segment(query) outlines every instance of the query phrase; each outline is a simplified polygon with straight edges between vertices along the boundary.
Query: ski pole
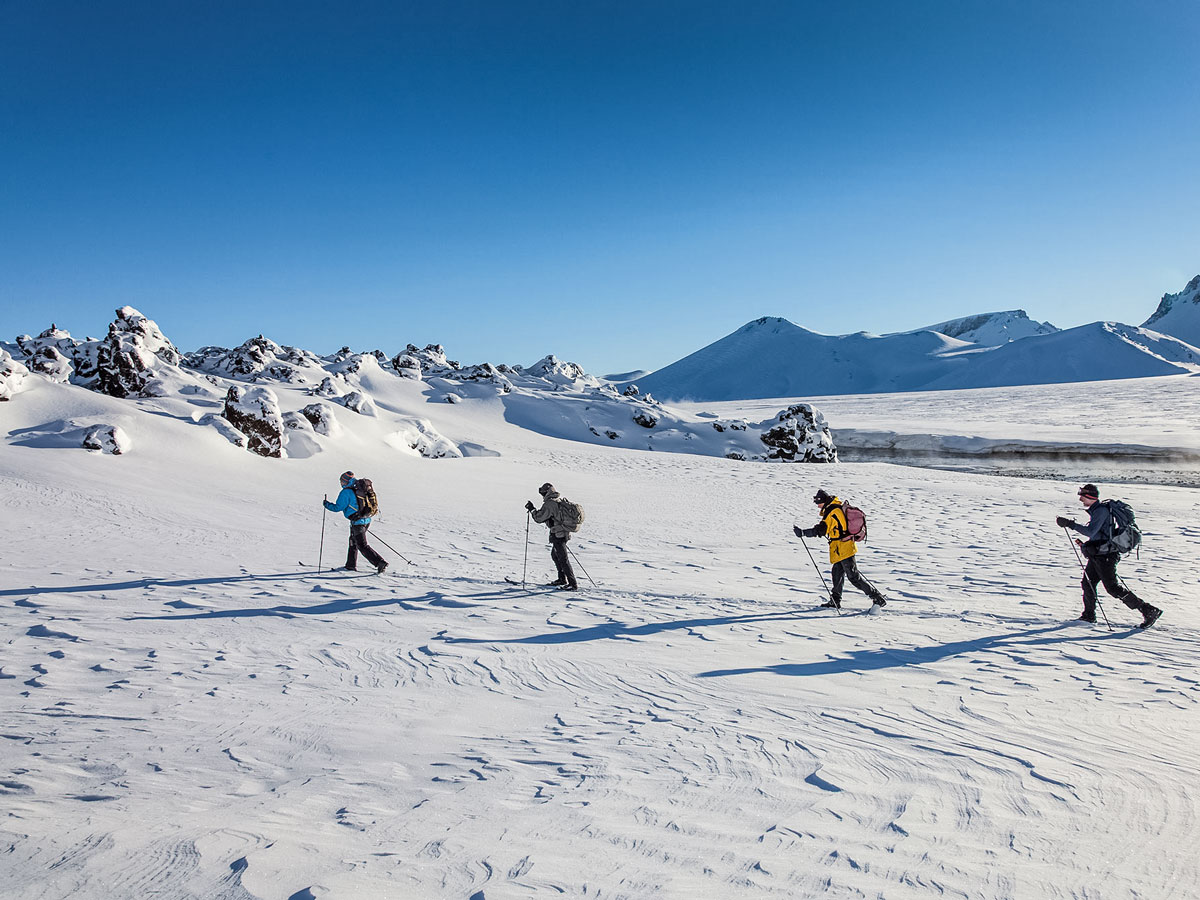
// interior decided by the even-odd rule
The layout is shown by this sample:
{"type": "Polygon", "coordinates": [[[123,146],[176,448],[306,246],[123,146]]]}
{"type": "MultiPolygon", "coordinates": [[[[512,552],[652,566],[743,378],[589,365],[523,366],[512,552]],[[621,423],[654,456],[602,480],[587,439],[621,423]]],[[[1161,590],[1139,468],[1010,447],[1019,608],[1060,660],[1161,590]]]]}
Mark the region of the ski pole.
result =
{"type": "MultiPolygon", "coordinates": [[[[816,562],[802,534],[800,537],[813,565],[816,570],[824,588],[832,603],[833,601],[832,594],[825,580],[822,572],[816,562]]],[[[841,615],[840,605],[835,604],[834,608],[838,615],[841,615]]]]}
{"type": "Polygon", "coordinates": [[[568,551],[574,559],[579,568],[593,585],[593,587],[599,587],[591,577],[582,565],[574,552],[570,547],[569,544],[565,544],[568,551]]]}
{"type": "MultiPolygon", "coordinates": [[[[323,561],[323,544],[325,529],[326,514],[328,510],[323,506],[322,522],[319,555],[318,574],[321,574],[323,561]]],[[[326,493],[324,496],[324,501],[327,502],[328,498],[326,493]]]]}
{"type": "MultiPolygon", "coordinates": [[[[1085,581],[1087,578],[1086,565],[1075,542],[1071,537],[1069,530],[1064,526],[1063,530],[1076,557],[1085,581]]],[[[1112,628],[1097,592],[1096,603],[1097,608],[1099,609],[1109,631],[1111,632],[1112,628]]]]}
{"type": "Polygon", "coordinates": [[[409,565],[415,564],[402,555],[389,544],[382,537],[377,534],[373,536],[382,543],[409,565]]]}
{"type": "Polygon", "coordinates": [[[531,514],[527,509],[526,526],[526,537],[524,551],[524,556],[522,582],[522,587],[525,588],[526,584],[527,568],[529,541],[531,514]]]}

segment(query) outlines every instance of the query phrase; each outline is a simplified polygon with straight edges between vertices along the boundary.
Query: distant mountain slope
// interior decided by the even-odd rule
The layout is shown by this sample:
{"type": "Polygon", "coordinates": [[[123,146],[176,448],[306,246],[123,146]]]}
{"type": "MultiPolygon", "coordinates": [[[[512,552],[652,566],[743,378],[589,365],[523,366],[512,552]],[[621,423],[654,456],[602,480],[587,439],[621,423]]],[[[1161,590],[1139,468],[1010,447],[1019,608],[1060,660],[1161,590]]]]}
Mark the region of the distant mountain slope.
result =
{"type": "Polygon", "coordinates": [[[1143,377],[1200,371],[1200,350],[1174,338],[1120,323],[1096,323],[1065,331],[1034,335],[988,349],[928,330],[882,336],[861,333],[839,336],[819,335],[780,318],[761,318],[750,323],[718,341],[638,381],[639,387],[667,400],[709,401],[953,389],[1143,377]]]}
{"type": "Polygon", "coordinates": [[[1038,322],[1029,318],[1024,310],[1018,309],[974,315],[950,320],[913,331],[934,331],[956,339],[986,347],[992,347],[1035,335],[1052,334],[1060,330],[1048,322],[1038,322]]]}
{"type": "Polygon", "coordinates": [[[1155,312],[1142,326],[1173,336],[1196,346],[1200,346],[1200,274],[1189,282],[1183,291],[1176,294],[1165,294],[1155,312]]]}

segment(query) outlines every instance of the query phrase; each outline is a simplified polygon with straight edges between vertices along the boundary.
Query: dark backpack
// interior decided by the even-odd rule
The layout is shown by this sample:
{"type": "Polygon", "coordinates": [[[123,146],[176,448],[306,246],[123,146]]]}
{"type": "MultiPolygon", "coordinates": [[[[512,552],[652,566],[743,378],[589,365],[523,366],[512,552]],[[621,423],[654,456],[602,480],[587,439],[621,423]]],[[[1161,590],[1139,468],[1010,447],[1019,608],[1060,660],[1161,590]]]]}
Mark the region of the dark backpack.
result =
{"type": "Polygon", "coordinates": [[[1135,521],[1135,513],[1128,503],[1120,500],[1105,500],[1104,503],[1111,515],[1112,522],[1109,541],[1115,550],[1123,555],[1138,549],[1142,540],[1142,535],[1135,521]]]}
{"type": "Polygon", "coordinates": [[[379,512],[378,501],[371,480],[361,478],[356,480],[353,488],[358,508],[355,515],[356,519],[376,516],[379,512]]]}
{"type": "Polygon", "coordinates": [[[558,501],[558,523],[572,533],[578,532],[585,519],[584,511],[581,505],[561,497],[558,501]]]}
{"type": "Polygon", "coordinates": [[[841,505],[847,524],[847,531],[844,539],[848,539],[858,542],[867,540],[867,526],[865,513],[860,509],[848,503],[843,501],[841,505]]]}

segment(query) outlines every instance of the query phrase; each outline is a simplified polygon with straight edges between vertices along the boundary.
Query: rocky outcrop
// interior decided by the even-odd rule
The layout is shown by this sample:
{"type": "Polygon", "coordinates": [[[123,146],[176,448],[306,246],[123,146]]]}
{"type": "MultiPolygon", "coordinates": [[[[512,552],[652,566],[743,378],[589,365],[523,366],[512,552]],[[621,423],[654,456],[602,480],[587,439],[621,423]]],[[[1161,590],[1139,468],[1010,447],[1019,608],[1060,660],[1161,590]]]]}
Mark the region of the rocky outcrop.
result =
{"type": "Polygon", "coordinates": [[[90,427],[85,433],[81,446],[87,450],[115,455],[121,455],[131,450],[132,444],[127,434],[120,426],[105,424],[98,424],[90,427]]]}
{"type": "Polygon", "coordinates": [[[341,433],[341,428],[335,417],[332,409],[325,404],[314,403],[302,408],[301,413],[311,424],[314,431],[319,434],[331,437],[335,437],[341,433]]]}
{"type": "MultiPolygon", "coordinates": [[[[110,324],[108,334],[95,348],[95,376],[85,372],[90,367],[77,365],[75,375],[90,378],[91,382],[88,386],[101,393],[120,398],[143,395],[147,387],[157,376],[156,369],[161,365],[174,368],[180,364],[181,355],[163,334],[156,324],[132,307],[127,306],[116,310],[117,319],[110,324]]],[[[159,391],[151,390],[149,395],[158,395],[159,391]]]]}
{"type": "Polygon", "coordinates": [[[8,401],[23,388],[25,380],[29,376],[29,371],[25,365],[15,359],[4,349],[0,347],[0,401],[8,401]]]}
{"type": "Polygon", "coordinates": [[[280,458],[284,457],[284,426],[277,398],[269,388],[234,385],[229,388],[225,403],[224,416],[236,429],[247,437],[247,449],[265,457],[280,458]]]}
{"type": "Polygon", "coordinates": [[[288,346],[280,345],[260,335],[232,349],[209,346],[188,354],[183,359],[183,366],[208,374],[222,376],[246,381],[273,380],[286,383],[303,384],[310,380],[304,369],[320,369],[323,360],[311,352],[288,346]]]}
{"type": "Polygon", "coordinates": [[[768,448],[767,459],[789,462],[813,462],[826,463],[837,462],[836,447],[824,416],[810,404],[800,403],[789,407],[778,414],[769,429],[761,435],[761,441],[768,448]]]}

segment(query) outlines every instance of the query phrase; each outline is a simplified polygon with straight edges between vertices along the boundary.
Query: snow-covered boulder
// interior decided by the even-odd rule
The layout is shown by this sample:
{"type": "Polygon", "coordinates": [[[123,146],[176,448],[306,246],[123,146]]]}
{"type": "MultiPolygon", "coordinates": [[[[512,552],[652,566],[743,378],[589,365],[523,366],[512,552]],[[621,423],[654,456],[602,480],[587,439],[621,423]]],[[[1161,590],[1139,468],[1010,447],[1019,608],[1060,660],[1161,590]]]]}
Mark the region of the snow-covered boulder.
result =
{"type": "Polygon", "coordinates": [[[819,410],[807,403],[794,404],[782,411],[776,416],[768,430],[761,434],[760,440],[768,448],[767,459],[791,462],[837,462],[837,451],[826,420],[819,410]]]}
{"type": "Polygon", "coordinates": [[[429,459],[450,458],[461,458],[464,454],[458,446],[438,432],[427,419],[412,419],[401,423],[399,428],[387,441],[397,448],[410,452],[414,452],[429,459]]]}
{"type": "Polygon", "coordinates": [[[13,358],[9,352],[0,347],[0,401],[8,401],[23,388],[25,380],[29,376],[29,371],[25,365],[13,358]]]}
{"type": "Polygon", "coordinates": [[[322,380],[320,384],[309,392],[314,396],[330,399],[340,398],[343,395],[341,389],[337,386],[332,378],[327,376],[322,380]]]}
{"type": "Polygon", "coordinates": [[[275,381],[292,384],[308,384],[311,372],[321,369],[322,359],[311,352],[279,344],[260,335],[233,349],[208,346],[185,356],[182,363],[185,367],[209,374],[245,381],[275,381]]]}
{"type": "Polygon", "coordinates": [[[201,417],[197,424],[207,427],[212,427],[228,441],[238,447],[245,448],[250,444],[247,436],[238,430],[223,416],[213,413],[209,413],[201,417]]]}
{"type": "Polygon", "coordinates": [[[365,416],[376,416],[376,409],[370,398],[360,391],[353,391],[343,397],[337,399],[337,401],[346,408],[365,416]]]}
{"type": "Polygon", "coordinates": [[[392,365],[397,374],[402,377],[419,381],[422,377],[420,361],[415,357],[407,352],[399,354],[392,359],[392,365]]]}
{"type": "Polygon", "coordinates": [[[600,387],[600,381],[593,376],[587,374],[579,364],[558,360],[553,354],[549,354],[531,366],[523,370],[524,375],[540,378],[553,383],[563,385],[573,385],[581,384],[593,387],[600,387]]]}
{"type": "Polygon", "coordinates": [[[296,431],[313,432],[313,425],[300,411],[290,411],[282,415],[284,427],[289,432],[296,431]]]}
{"type": "Polygon", "coordinates": [[[327,404],[314,403],[306,406],[301,410],[301,414],[311,423],[312,428],[316,433],[330,437],[336,437],[341,434],[341,427],[335,418],[333,410],[327,404]]]}
{"type": "Polygon", "coordinates": [[[640,409],[633,414],[633,421],[644,428],[652,429],[659,423],[659,417],[646,410],[640,409]]]}
{"type": "Polygon", "coordinates": [[[76,363],[76,375],[84,378],[88,387],[101,393],[120,398],[142,395],[148,384],[160,375],[160,368],[177,369],[181,359],[180,353],[162,333],[157,324],[129,305],[116,310],[116,320],[110,324],[108,335],[95,346],[94,374],[89,349],[81,346],[83,360],[77,352],[76,363]]]}
{"type": "Polygon", "coordinates": [[[1176,294],[1164,294],[1154,314],[1142,326],[1173,337],[1200,348],[1200,274],[1186,284],[1183,291],[1176,294]]]}
{"type": "Polygon", "coordinates": [[[81,446],[90,451],[119,455],[127,452],[132,448],[132,443],[126,432],[117,425],[97,424],[88,428],[83,438],[81,446]]]}
{"type": "Polygon", "coordinates": [[[236,429],[246,435],[248,440],[247,449],[266,457],[280,458],[284,456],[284,426],[277,398],[269,388],[232,385],[226,397],[224,416],[236,429]]]}

